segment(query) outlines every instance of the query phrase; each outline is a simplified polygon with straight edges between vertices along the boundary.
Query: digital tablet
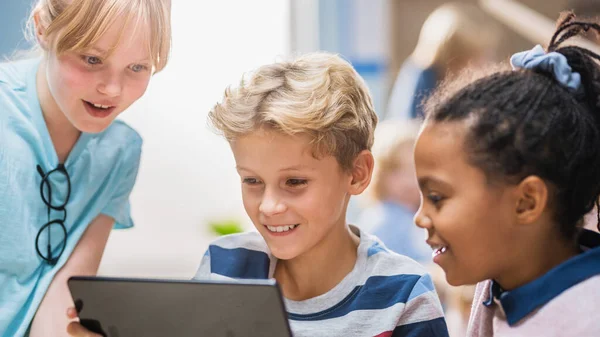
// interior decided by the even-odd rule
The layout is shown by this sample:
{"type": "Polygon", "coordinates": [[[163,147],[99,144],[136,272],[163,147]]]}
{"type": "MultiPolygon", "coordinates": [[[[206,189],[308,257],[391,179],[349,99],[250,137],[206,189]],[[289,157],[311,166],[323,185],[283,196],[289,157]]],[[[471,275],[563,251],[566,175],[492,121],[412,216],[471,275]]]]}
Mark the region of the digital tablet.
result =
{"type": "Polygon", "coordinates": [[[176,336],[247,337],[290,337],[291,334],[280,290],[274,280],[251,280],[224,282],[206,281],[190,281],[97,277],[75,277],[68,279],[68,285],[82,324],[88,329],[107,337],[129,337],[133,336],[156,337],[176,336]]]}

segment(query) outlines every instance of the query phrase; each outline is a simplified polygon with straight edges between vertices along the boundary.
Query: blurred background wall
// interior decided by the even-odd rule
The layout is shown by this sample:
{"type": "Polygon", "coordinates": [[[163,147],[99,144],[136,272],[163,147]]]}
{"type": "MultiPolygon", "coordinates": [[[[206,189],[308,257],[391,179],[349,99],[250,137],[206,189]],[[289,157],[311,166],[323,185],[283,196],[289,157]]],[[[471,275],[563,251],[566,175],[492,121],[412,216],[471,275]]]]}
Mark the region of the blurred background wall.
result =
{"type": "Polygon", "coordinates": [[[0,0],[0,56],[6,57],[11,55],[16,49],[26,48],[30,45],[24,40],[24,26],[31,7],[31,1],[23,0],[0,0]]]}
{"type": "MultiPolygon", "coordinates": [[[[440,0],[390,0],[390,16],[395,19],[390,21],[390,38],[389,42],[390,46],[389,79],[391,82],[399,69],[401,64],[412,51],[416,45],[420,29],[428,15],[437,7],[448,1],[440,0]]],[[[498,24],[502,29],[504,36],[497,56],[501,59],[505,59],[516,51],[528,49],[532,47],[532,42],[525,39],[503,24],[490,15],[490,20],[498,24]]],[[[520,0],[519,2],[553,20],[558,19],[558,13],[568,7],[568,0],[520,0]]],[[[460,2],[478,4],[478,0],[464,0],[460,2]]]]}

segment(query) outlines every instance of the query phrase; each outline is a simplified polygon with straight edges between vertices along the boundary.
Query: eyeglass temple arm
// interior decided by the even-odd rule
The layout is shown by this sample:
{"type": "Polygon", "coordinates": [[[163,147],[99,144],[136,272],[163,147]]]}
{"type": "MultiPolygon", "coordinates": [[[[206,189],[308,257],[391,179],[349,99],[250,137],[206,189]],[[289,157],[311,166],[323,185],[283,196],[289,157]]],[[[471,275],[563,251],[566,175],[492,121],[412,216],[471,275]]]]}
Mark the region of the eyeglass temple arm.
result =
{"type": "Polygon", "coordinates": [[[37,170],[41,177],[43,178],[45,176],[45,172],[44,174],[43,170],[40,165],[36,165],[37,170]]]}

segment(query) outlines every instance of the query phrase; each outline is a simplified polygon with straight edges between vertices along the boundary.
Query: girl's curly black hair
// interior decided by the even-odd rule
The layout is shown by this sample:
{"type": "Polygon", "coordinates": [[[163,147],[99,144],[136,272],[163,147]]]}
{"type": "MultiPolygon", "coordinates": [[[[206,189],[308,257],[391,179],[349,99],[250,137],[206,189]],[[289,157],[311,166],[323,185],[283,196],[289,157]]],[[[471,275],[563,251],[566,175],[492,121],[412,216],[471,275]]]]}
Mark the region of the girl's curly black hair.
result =
{"type": "MultiPolygon", "coordinates": [[[[600,34],[600,24],[578,21],[571,11],[562,14],[557,23],[558,27],[551,40],[547,51],[563,54],[574,72],[581,75],[581,88],[574,92],[562,86],[550,73],[534,70],[499,71],[465,85],[456,92],[444,94],[444,87],[427,102],[426,120],[437,122],[470,120],[466,143],[471,163],[484,171],[489,179],[500,179],[515,183],[530,175],[537,175],[548,183],[550,192],[549,201],[562,234],[569,239],[577,234],[584,215],[593,209],[600,195],[600,67],[596,62],[600,56],[587,49],[575,46],[560,46],[567,40],[585,31],[594,30],[600,34]]],[[[597,223],[600,229],[600,212],[597,223]]]]}

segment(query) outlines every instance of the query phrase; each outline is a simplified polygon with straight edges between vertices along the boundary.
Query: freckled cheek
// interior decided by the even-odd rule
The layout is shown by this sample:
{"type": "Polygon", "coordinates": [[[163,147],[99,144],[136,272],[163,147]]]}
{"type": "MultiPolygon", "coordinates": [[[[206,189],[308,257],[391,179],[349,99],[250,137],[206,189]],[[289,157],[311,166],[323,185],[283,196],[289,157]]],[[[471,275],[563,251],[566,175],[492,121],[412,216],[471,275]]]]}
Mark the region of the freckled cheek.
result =
{"type": "Polygon", "coordinates": [[[89,80],[87,83],[76,74],[66,72],[64,75],[54,76],[52,78],[48,78],[50,89],[58,105],[63,109],[69,109],[69,107],[83,99],[88,99],[91,86],[89,80]]]}
{"type": "Polygon", "coordinates": [[[133,102],[140,98],[145,92],[149,84],[150,77],[140,79],[135,79],[127,80],[124,89],[127,94],[127,99],[133,102]]]}
{"type": "Polygon", "coordinates": [[[75,90],[83,92],[88,92],[93,91],[96,87],[96,83],[97,83],[96,79],[92,76],[85,74],[74,74],[66,79],[67,82],[66,85],[75,90]]]}
{"type": "Polygon", "coordinates": [[[78,64],[78,62],[70,59],[71,58],[65,58],[55,62],[53,64],[54,73],[60,78],[61,78],[67,82],[72,82],[81,81],[80,78],[84,77],[84,74],[88,73],[87,69],[83,66],[78,64]]]}
{"type": "Polygon", "coordinates": [[[94,75],[86,71],[82,71],[76,67],[70,67],[63,70],[57,77],[57,84],[65,91],[67,90],[74,94],[79,96],[85,93],[92,91],[95,87],[97,81],[94,75]]]}

